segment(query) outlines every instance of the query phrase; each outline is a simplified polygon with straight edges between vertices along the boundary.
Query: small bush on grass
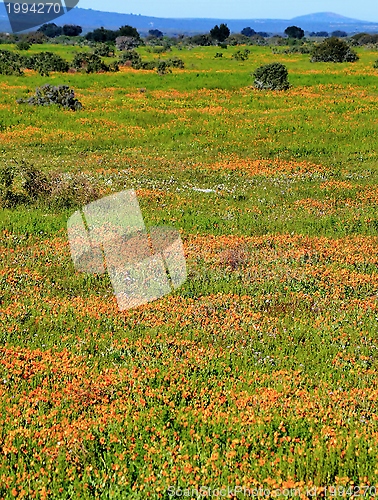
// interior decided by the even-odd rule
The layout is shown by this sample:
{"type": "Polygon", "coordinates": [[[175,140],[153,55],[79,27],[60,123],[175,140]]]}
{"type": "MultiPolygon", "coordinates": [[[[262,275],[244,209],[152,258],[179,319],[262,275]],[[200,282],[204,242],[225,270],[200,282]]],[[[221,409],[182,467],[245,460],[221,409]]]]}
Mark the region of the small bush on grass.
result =
{"type": "Polygon", "coordinates": [[[120,56],[119,61],[120,66],[121,65],[130,65],[134,68],[134,65],[140,65],[142,61],[140,55],[134,50],[125,50],[125,52],[124,50],[120,56]]]}
{"type": "Polygon", "coordinates": [[[288,79],[288,73],[287,69],[283,64],[279,63],[272,63],[258,67],[253,74],[254,80],[254,85],[257,89],[274,90],[287,90],[290,86],[288,79]]]}
{"type": "Polygon", "coordinates": [[[44,204],[51,207],[60,208],[69,208],[77,206],[81,206],[97,199],[100,195],[99,189],[84,174],[73,175],[56,172],[52,172],[45,174],[38,168],[25,162],[19,163],[14,161],[5,165],[0,168],[0,207],[5,208],[14,208],[21,204],[44,204]]]}
{"type": "Polygon", "coordinates": [[[50,206],[57,208],[64,208],[81,207],[99,198],[100,192],[98,188],[83,174],[72,175],[64,173],[52,172],[49,179],[49,192],[45,201],[50,206]]]}
{"type": "Polygon", "coordinates": [[[248,59],[250,53],[251,52],[247,49],[243,50],[239,50],[231,57],[234,59],[238,61],[244,61],[248,59]]]}
{"type": "Polygon", "coordinates": [[[335,37],[330,38],[325,40],[320,44],[315,47],[312,54],[311,62],[332,62],[336,63],[347,62],[356,62],[359,58],[356,52],[352,49],[349,46],[345,41],[335,37]]]}
{"type": "Polygon", "coordinates": [[[105,64],[98,55],[94,54],[90,54],[83,52],[75,55],[74,59],[72,64],[73,68],[84,71],[87,73],[110,72],[114,72],[119,70],[118,63],[113,63],[109,65],[105,64]]]}
{"type": "Polygon", "coordinates": [[[0,50],[0,74],[10,76],[12,75],[21,76],[24,74],[22,68],[25,67],[25,58],[19,54],[10,51],[4,50],[0,50]]]}
{"type": "Polygon", "coordinates": [[[156,70],[159,75],[164,75],[172,72],[172,71],[169,64],[165,61],[161,60],[162,61],[158,61],[157,65],[156,70]]]}
{"type": "Polygon", "coordinates": [[[373,65],[373,67],[377,69],[378,67],[378,60],[376,60],[373,65]]]}
{"type": "Polygon", "coordinates": [[[20,41],[16,43],[16,48],[21,51],[26,51],[30,49],[32,45],[32,44],[25,40],[20,40],[20,41]]]}
{"type": "Polygon", "coordinates": [[[32,96],[27,99],[19,99],[16,101],[20,104],[26,103],[32,105],[43,106],[58,105],[61,107],[75,111],[82,108],[82,104],[74,97],[74,91],[70,87],[65,85],[55,86],[48,84],[37,88],[34,96],[32,96]]]}
{"type": "Polygon", "coordinates": [[[177,68],[184,69],[185,67],[184,61],[182,59],[175,57],[173,57],[164,61],[171,67],[177,68]]]}
{"type": "Polygon", "coordinates": [[[98,43],[94,48],[94,49],[93,53],[98,56],[101,57],[114,57],[115,53],[115,45],[112,45],[108,43],[98,43]]]}
{"type": "Polygon", "coordinates": [[[5,165],[0,169],[0,205],[5,208],[11,208],[16,206],[21,203],[35,202],[39,198],[48,194],[49,190],[49,183],[47,177],[43,172],[32,165],[25,163],[12,162],[5,165]]]}
{"type": "Polygon", "coordinates": [[[68,62],[59,56],[51,52],[41,52],[41,53],[33,55],[29,57],[25,58],[25,67],[39,72],[43,76],[49,76],[49,73],[53,71],[56,72],[66,72],[69,70],[69,66],[68,62]]]}

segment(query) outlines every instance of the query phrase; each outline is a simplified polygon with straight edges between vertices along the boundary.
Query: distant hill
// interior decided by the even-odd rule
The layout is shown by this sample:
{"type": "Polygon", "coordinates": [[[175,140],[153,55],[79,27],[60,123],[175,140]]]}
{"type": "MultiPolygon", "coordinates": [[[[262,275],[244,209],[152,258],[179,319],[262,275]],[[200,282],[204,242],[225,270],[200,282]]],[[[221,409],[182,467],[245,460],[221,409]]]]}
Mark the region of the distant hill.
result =
{"type": "MultiPolygon", "coordinates": [[[[55,21],[57,25],[70,24],[77,24],[83,27],[84,33],[102,26],[109,29],[117,29],[122,25],[130,25],[136,27],[143,36],[151,29],[159,29],[169,36],[182,33],[187,35],[207,32],[216,24],[227,23],[232,32],[239,32],[245,27],[249,26],[257,31],[265,31],[271,34],[282,34],[289,25],[298,25],[306,31],[326,31],[343,30],[349,33],[363,32],[378,33],[378,22],[374,23],[352,19],[332,13],[318,13],[301,16],[289,20],[271,19],[246,19],[242,20],[212,19],[180,19],[160,18],[129,14],[123,14],[111,12],[105,12],[77,7],[55,21]]],[[[4,3],[0,1],[0,31],[8,33],[11,29],[7,17],[4,3]]]]}
{"type": "Polygon", "coordinates": [[[361,21],[343,16],[330,12],[320,12],[322,13],[317,13],[294,17],[291,21],[316,22],[330,22],[328,23],[336,22],[340,22],[348,24],[349,23],[361,22],[361,21]]]}
{"type": "Polygon", "coordinates": [[[333,13],[327,12],[323,12],[321,13],[317,13],[296,17],[291,20],[294,23],[300,25],[304,30],[313,31],[322,31],[322,30],[330,32],[337,30],[342,30],[349,33],[360,32],[378,32],[378,22],[375,23],[353,19],[333,13]]]}

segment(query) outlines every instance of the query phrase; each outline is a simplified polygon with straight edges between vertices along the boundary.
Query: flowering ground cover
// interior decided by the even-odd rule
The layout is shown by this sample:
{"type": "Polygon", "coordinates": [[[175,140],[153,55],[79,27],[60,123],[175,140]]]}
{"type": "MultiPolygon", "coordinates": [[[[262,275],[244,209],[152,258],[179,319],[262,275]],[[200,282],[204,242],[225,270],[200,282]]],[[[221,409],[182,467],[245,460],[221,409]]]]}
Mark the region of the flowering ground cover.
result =
{"type": "MultiPolygon", "coordinates": [[[[310,63],[308,55],[273,55],[269,47],[252,47],[249,61],[232,60],[236,47],[225,49],[223,58],[213,58],[219,47],[172,51],[185,61],[185,68],[160,77],[155,72],[124,68],[116,74],[53,74],[47,78],[28,71],[24,77],[0,76],[0,156],[2,164],[30,163],[45,172],[58,169],[69,179],[80,173],[103,195],[135,188],[147,226],[169,224],[181,232],[189,274],[185,284],[169,296],[132,310],[119,313],[108,276],[76,274],[70,256],[66,225],[74,207],[58,208],[37,203],[1,209],[0,374],[1,439],[0,498],[173,498],[172,488],[300,488],[304,499],[306,488],[345,487],[378,487],[378,305],[377,130],[378,70],[372,67],[377,54],[359,48],[360,60],[354,64],[310,63]],[[45,83],[71,85],[84,108],[78,112],[22,106],[15,103],[45,83]],[[285,92],[263,92],[253,89],[251,74],[258,65],[279,61],[287,65],[292,88],[285,92]]],[[[69,59],[76,48],[55,46],[53,50],[69,59]]]]}

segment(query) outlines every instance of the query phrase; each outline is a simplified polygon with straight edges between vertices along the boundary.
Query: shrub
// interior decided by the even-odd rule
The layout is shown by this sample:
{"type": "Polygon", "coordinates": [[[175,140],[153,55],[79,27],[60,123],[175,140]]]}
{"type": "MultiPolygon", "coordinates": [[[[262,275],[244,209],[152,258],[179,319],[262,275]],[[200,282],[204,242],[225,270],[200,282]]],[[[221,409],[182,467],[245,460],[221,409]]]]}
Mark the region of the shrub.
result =
{"type": "Polygon", "coordinates": [[[119,71],[118,63],[113,63],[110,65],[105,64],[98,55],[94,54],[90,54],[82,52],[75,55],[72,65],[75,69],[83,70],[87,73],[107,72],[112,71],[119,71]]]}
{"type": "Polygon", "coordinates": [[[378,34],[357,33],[359,34],[357,34],[352,36],[350,40],[350,42],[354,45],[361,45],[359,46],[366,45],[373,45],[378,44],[378,34]]]}
{"type": "Polygon", "coordinates": [[[156,67],[158,75],[163,75],[171,72],[170,65],[166,62],[168,61],[159,60],[156,67]]]}
{"type": "Polygon", "coordinates": [[[25,40],[20,40],[20,41],[16,43],[16,48],[19,50],[24,50],[26,51],[30,49],[31,45],[30,43],[25,40]]]}
{"type": "Polygon", "coordinates": [[[98,56],[101,57],[113,57],[115,53],[115,46],[108,43],[100,43],[96,45],[93,53],[98,56]]]}
{"type": "Polygon", "coordinates": [[[86,205],[88,203],[95,200],[99,197],[100,193],[97,187],[83,174],[72,175],[58,172],[51,172],[49,178],[49,190],[45,200],[48,205],[58,208],[69,208],[86,205]]]}
{"type": "Polygon", "coordinates": [[[192,37],[188,38],[188,42],[194,45],[203,46],[211,46],[213,43],[213,41],[210,35],[204,34],[202,35],[196,35],[192,37]]]}
{"type": "Polygon", "coordinates": [[[165,60],[169,67],[184,69],[185,65],[183,60],[179,58],[175,57],[169,59],[165,60]]]}
{"type": "Polygon", "coordinates": [[[243,50],[245,51],[239,50],[233,55],[233,59],[237,60],[238,61],[244,61],[248,59],[250,52],[248,49],[243,50]]]}
{"type": "Polygon", "coordinates": [[[376,60],[373,65],[373,67],[377,69],[378,67],[378,60],[376,60]]]}
{"type": "Polygon", "coordinates": [[[23,75],[22,67],[25,67],[24,61],[24,57],[18,54],[5,50],[0,50],[0,74],[9,76],[12,75],[20,76],[23,75]]]}
{"type": "Polygon", "coordinates": [[[51,207],[66,208],[84,205],[98,198],[100,193],[97,187],[83,174],[73,175],[56,172],[45,173],[36,167],[25,162],[21,163],[14,162],[4,165],[0,170],[0,206],[4,208],[12,208],[22,203],[43,203],[51,207]]]}
{"type": "Polygon", "coordinates": [[[31,56],[25,59],[25,68],[32,69],[37,71],[43,76],[49,76],[50,71],[61,72],[66,72],[69,70],[69,66],[68,62],[59,56],[51,52],[42,52],[31,56]]]}
{"type": "Polygon", "coordinates": [[[214,57],[215,58],[222,58],[223,57],[223,53],[217,52],[214,57]]]}
{"type": "Polygon", "coordinates": [[[139,46],[141,42],[137,38],[129,36],[121,36],[116,38],[115,42],[118,50],[131,50],[135,49],[139,46]]]}
{"type": "Polygon", "coordinates": [[[49,40],[42,32],[35,31],[33,32],[29,32],[24,35],[22,39],[27,42],[33,45],[36,44],[42,44],[49,40]]]}
{"type": "Polygon", "coordinates": [[[49,191],[49,185],[48,180],[42,171],[27,163],[20,164],[15,162],[4,165],[0,170],[0,206],[7,208],[11,208],[21,203],[32,202],[43,196],[46,196],[49,191]]]}
{"type": "Polygon", "coordinates": [[[54,86],[47,84],[37,88],[35,95],[27,99],[20,99],[16,101],[20,104],[25,103],[32,105],[43,106],[58,105],[61,107],[75,111],[82,108],[82,104],[74,97],[74,91],[65,85],[54,86]]]}
{"type": "Polygon", "coordinates": [[[288,79],[288,73],[287,69],[283,64],[279,63],[272,63],[258,67],[253,74],[254,78],[254,86],[258,89],[281,90],[287,90],[290,86],[288,79]]]}
{"type": "Polygon", "coordinates": [[[241,34],[233,34],[228,37],[225,41],[226,44],[231,46],[244,45],[250,44],[251,40],[250,38],[241,34]]]}
{"type": "Polygon", "coordinates": [[[272,52],[275,54],[298,54],[296,53],[304,54],[308,54],[312,53],[313,49],[312,45],[308,44],[308,45],[297,46],[293,46],[288,48],[279,49],[275,47],[272,47],[272,52]]]}
{"type": "Polygon", "coordinates": [[[141,56],[134,50],[127,50],[122,52],[119,59],[119,64],[123,65],[127,65],[128,64],[132,66],[137,65],[141,63],[141,56]]]}
{"type": "Polygon", "coordinates": [[[336,63],[347,62],[356,62],[359,58],[355,51],[349,47],[346,42],[335,37],[333,37],[323,41],[322,43],[316,46],[314,50],[312,55],[311,62],[332,62],[336,63]]]}
{"type": "Polygon", "coordinates": [[[156,68],[157,64],[153,61],[147,61],[145,62],[141,62],[138,68],[134,68],[136,69],[151,70],[152,70],[156,68]]]}

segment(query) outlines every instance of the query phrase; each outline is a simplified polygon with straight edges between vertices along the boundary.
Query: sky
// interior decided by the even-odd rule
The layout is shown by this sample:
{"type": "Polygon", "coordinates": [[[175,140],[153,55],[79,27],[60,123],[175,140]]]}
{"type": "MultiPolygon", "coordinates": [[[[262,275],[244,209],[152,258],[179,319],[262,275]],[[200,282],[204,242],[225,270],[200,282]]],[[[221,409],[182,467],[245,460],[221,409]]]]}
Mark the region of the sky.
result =
{"type": "Polygon", "coordinates": [[[269,0],[265,1],[255,0],[145,0],[80,0],[77,7],[113,12],[117,12],[129,14],[138,14],[157,17],[182,18],[190,18],[245,19],[264,18],[287,19],[302,15],[320,12],[333,12],[344,16],[367,21],[378,22],[378,0],[285,0],[269,0]]]}

